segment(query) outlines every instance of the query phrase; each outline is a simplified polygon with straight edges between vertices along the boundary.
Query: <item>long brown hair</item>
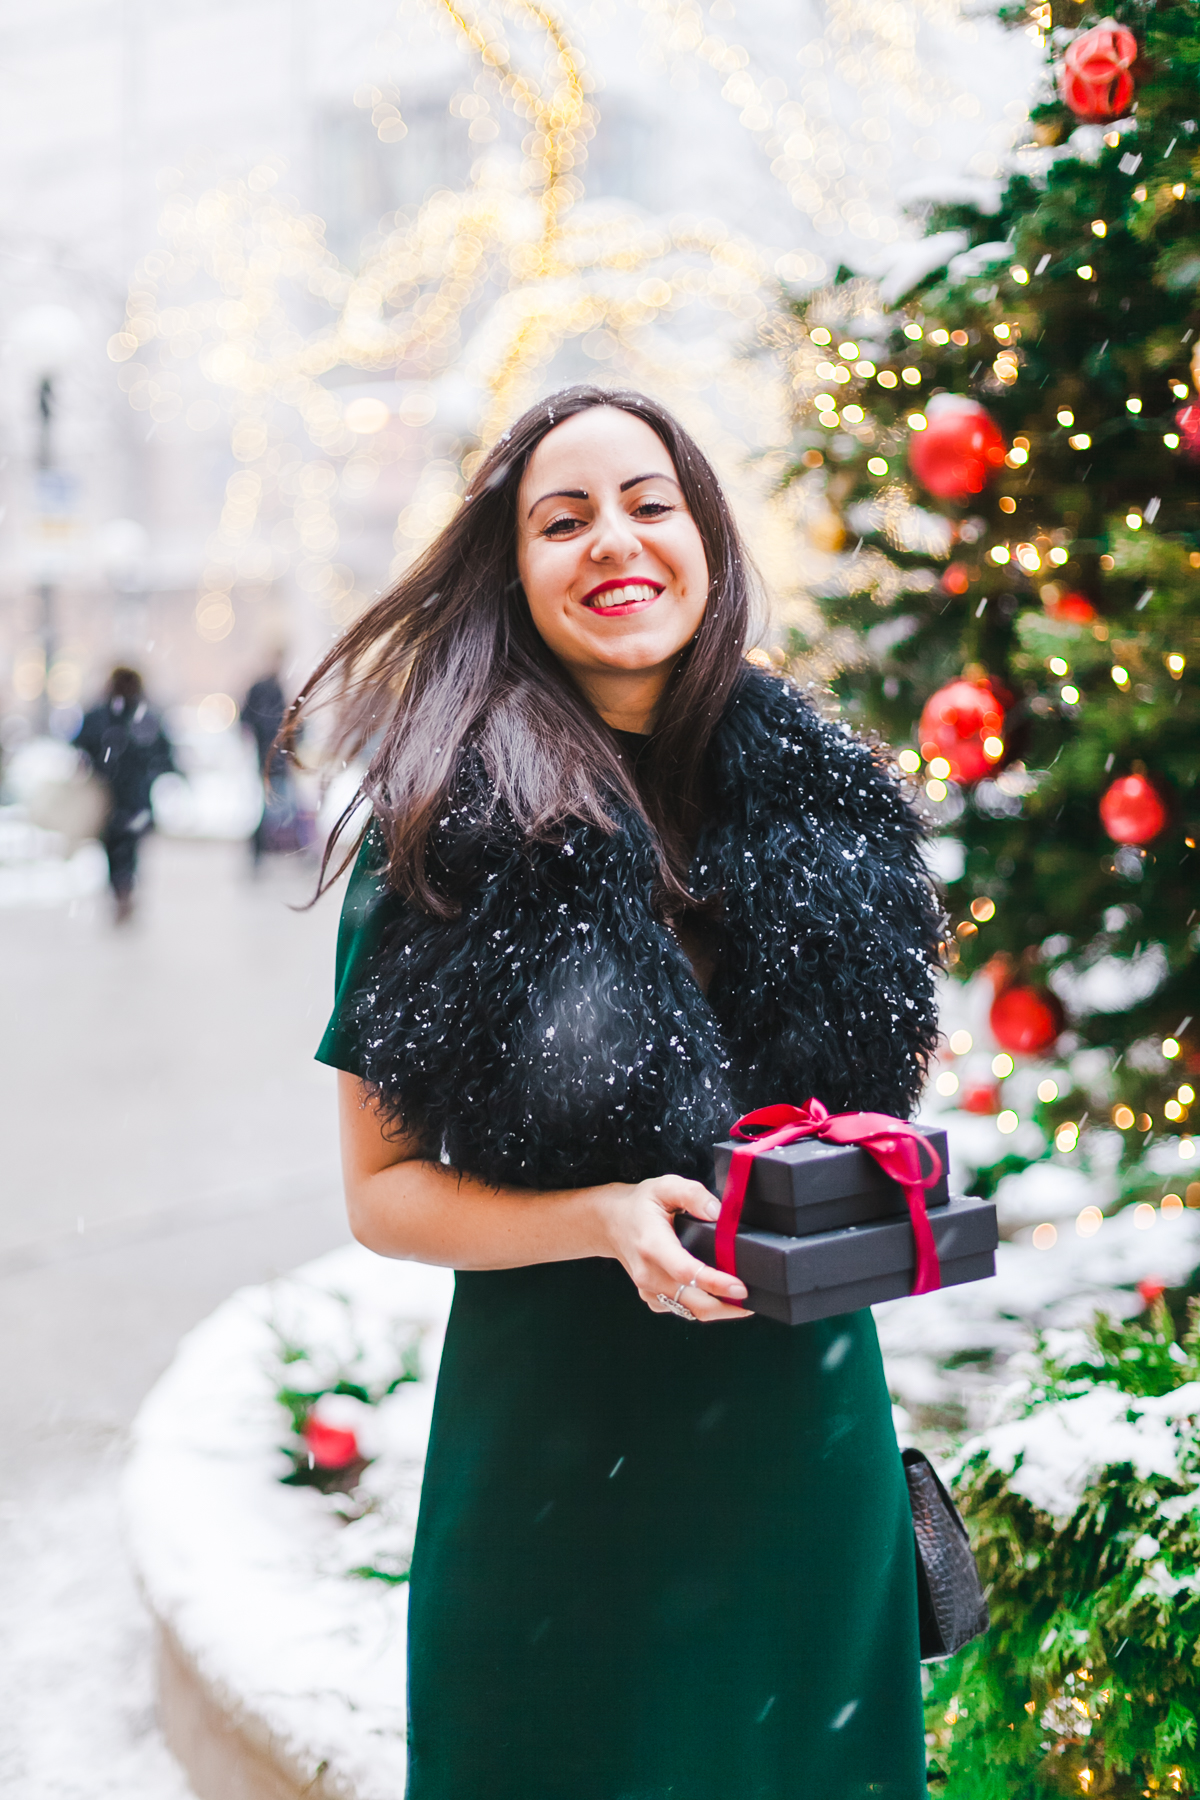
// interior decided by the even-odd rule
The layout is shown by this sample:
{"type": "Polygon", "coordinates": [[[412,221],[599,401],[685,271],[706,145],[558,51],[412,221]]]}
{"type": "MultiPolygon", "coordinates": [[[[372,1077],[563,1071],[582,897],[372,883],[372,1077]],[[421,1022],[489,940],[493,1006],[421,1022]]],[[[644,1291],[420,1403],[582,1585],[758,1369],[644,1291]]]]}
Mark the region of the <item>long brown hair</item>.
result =
{"type": "Polygon", "coordinates": [[[530,408],[484,457],[452,521],[390,591],[363,613],[322,661],[291,707],[279,741],[293,755],[300,726],[318,707],[333,705],[335,730],[326,751],[344,761],[370,756],[358,796],[341,818],[325,850],[318,892],[324,891],[341,836],[364,797],[384,824],[391,884],[426,911],[447,917],[458,908],[431,877],[426,856],[430,833],[447,806],[465,745],[477,751],[495,798],[527,838],[550,837],[569,817],[615,831],[614,798],[646,815],[659,849],[662,903],[668,912],[687,907],[687,851],[703,817],[703,773],[708,742],[744,667],[750,592],[748,567],[733,516],[710,464],[694,441],[662,406],[640,393],[579,385],[550,396],[530,408]],[[558,423],[594,407],[616,407],[648,423],[671,455],[688,508],[703,541],[710,575],[708,603],[697,635],[680,656],[660,703],[651,742],[639,761],[636,786],[623,764],[611,734],[539,635],[532,621],[517,569],[517,492],[532,451],[558,423]]]}

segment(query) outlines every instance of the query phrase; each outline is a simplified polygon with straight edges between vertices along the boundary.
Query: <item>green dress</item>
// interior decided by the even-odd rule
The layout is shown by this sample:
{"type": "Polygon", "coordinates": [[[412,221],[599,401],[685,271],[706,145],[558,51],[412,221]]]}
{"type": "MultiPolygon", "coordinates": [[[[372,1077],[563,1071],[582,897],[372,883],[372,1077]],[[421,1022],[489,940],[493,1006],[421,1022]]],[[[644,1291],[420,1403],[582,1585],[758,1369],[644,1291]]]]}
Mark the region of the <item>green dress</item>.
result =
{"type": "MultiPolygon", "coordinates": [[[[867,1310],[794,1329],[762,1319],[703,1327],[647,1310],[618,1263],[594,1259],[501,1271],[459,1272],[441,1366],[410,1581],[410,1800],[926,1800],[911,1516],[873,1320],[867,1310]]],[[[338,1002],[318,1056],[356,1074],[350,1002],[379,936],[379,884],[364,850],[350,885],[338,939],[338,1002]]]]}

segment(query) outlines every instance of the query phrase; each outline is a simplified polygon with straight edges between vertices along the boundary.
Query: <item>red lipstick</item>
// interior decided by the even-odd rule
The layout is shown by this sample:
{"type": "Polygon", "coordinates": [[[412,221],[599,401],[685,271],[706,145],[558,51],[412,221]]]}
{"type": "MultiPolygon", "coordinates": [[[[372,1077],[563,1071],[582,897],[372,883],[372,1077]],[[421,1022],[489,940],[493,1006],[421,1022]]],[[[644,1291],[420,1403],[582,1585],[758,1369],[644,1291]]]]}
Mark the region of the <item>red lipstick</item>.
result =
{"type": "Polygon", "coordinates": [[[664,584],[644,579],[626,577],[611,579],[596,586],[583,597],[582,603],[591,610],[609,617],[624,616],[652,605],[662,593],[664,584]],[[617,603],[605,603],[602,596],[622,590],[631,590],[631,599],[617,603]]]}

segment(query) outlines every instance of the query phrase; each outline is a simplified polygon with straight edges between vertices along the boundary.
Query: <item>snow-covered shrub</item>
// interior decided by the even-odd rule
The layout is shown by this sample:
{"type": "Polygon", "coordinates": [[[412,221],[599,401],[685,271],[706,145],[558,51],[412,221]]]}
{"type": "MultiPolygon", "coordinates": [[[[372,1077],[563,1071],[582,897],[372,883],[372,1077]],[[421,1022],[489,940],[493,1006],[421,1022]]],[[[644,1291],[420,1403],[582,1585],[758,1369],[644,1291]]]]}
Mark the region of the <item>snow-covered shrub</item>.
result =
{"type": "Polygon", "coordinates": [[[285,1485],[315,1488],[328,1497],[330,1514],[355,1530],[347,1537],[368,1552],[361,1560],[347,1560],[348,1574],[393,1584],[407,1583],[413,1522],[411,1479],[397,1483],[393,1457],[397,1427],[403,1452],[410,1455],[411,1422],[402,1391],[422,1381],[422,1327],[375,1316],[342,1291],[305,1288],[282,1286],[270,1324],[273,1345],[266,1367],[285,1432],[279,1446],[286,1464],[279,1478],[285,1485]]]}
{"type": "Polygon", "coordinates": [[[1003,1417],[965,1446],[958,1463],[955,1490],[970,1526],[993,1620],[991,1632],[931,1674],[929,1700],[931,1793],[952,1800],[1037,1800],[1050,1795],[1134,1796],[1200,1793],[1200,1338],[1195,1319],[1181,1344],[1161,1297],[1137,1320],[1117,1323],[1101,1315],[1090,1329],[1046,1333],[1021,1380],[1005,1394],[1003,1417]]]}

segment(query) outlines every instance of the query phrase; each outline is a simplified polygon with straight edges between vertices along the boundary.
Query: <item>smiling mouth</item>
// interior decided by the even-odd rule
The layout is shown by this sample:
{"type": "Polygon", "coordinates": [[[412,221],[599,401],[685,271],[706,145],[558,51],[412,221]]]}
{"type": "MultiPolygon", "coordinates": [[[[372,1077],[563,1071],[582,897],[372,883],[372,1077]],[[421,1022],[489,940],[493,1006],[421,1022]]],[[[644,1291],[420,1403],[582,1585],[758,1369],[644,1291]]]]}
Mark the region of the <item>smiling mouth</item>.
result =
{"type": "Polygon", "coordinates": [[[613,581],[600,585],[584,597],[583,604],[591,610],[602,611],[607,614],[628,613],[653,603],[663,591],[663,585],[649,582],[613,581]]]}

